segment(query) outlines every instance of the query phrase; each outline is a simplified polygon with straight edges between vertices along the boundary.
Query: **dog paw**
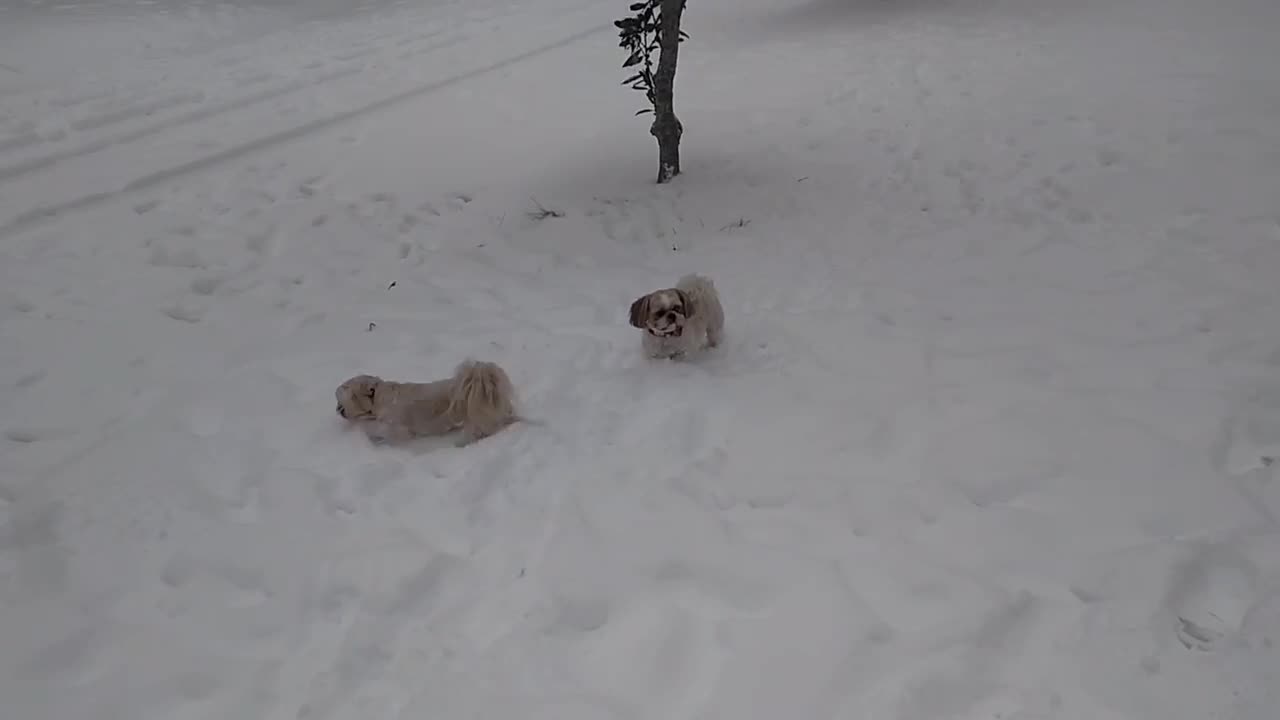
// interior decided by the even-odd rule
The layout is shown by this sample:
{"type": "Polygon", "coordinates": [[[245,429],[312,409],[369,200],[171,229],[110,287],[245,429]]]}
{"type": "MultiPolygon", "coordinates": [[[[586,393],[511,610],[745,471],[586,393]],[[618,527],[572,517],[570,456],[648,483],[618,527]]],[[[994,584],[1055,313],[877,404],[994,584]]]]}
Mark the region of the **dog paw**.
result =
{"type": "Polygon", "coordinates": [[[375,445],[384,445],[390,443],[390,438],[385,428],[378,425],[366,425],[363,429],[368,440],[375,445]]]}

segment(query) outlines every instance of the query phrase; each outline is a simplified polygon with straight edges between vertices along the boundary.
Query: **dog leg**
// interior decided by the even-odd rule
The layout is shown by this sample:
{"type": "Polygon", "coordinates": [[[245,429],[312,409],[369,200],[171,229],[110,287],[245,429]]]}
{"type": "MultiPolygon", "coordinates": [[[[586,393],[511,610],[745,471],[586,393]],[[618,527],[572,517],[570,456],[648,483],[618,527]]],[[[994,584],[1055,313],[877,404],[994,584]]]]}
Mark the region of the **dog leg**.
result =
{"type": "Polygon", "coordinates": [[[467,447],[491,435],[493,433],[488,433],[473,429],[465,429],[455,442],[455,447],[462,448],[467,447]]]}
{"type": "Polygon", "coordinates": [[[643,339],[642,344],[646,354],[649,358],[658,360],[675,359],[682,354],[681,349],[673,344],[666,343],[661,340],[650,335],[646,334],[643,339]]]}
{"type": "Polygon", "coordinates": [[[719,346],[722,340],[722,331],[720,328],[712,327],[708,327],[707,334],[707,348],[714,348],[719,346]]]}
{"type": "Polygon", "coordinates": [[[724,322],[723,311],[711,312],[710,322],[707,325],[707,347],[714,348],[720,345],[723,339],[724,329],[724,322]]]}
{"type": "Polygon", "coordinates": [[[494,435],[513,424],[524,419],[519,417],[509,417],[500,421],[495,425],[487,424],[483,426],[467,425],[463,427],[461,435],[455,443],[455,447],[465,447],[485,438],[494,435]]]}
{"type": "Polygon", "coordinates": [[[368,439],[376,445],[395,444],[406,442],[411,438],[411,434],[401,426],[380,421],[374,421],[363,424],[363,429],[368,439]]]}

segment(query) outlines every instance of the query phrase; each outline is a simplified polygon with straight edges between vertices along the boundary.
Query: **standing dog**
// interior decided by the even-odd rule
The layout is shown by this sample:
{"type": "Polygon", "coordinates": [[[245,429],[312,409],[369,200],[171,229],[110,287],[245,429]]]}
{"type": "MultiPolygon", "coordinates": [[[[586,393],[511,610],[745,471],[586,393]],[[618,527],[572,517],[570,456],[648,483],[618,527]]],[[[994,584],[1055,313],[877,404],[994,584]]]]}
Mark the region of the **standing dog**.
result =
{"type": "Polygon", "coordinates": [[[697,351],[719,345],[724,332],[724,314],[716,287],[709,278],[694,273],[681,278],[674,287],[651,292],[635,300],[630,307],[630,325],[643,330],[642,345],[648,356],[656,358],[680,358],[697,351]]]}
{"type": "Polygon", "coordinates": [[[514,410],[515,394],[507,373],[497,364],[467,359],[457,366],[453,377],[426,383],[395,382],[368,375],[359,375],[344,382],[336,389],[337,413],[346,420],[359,424],[369,438],[376,442],[400,443],[418,437],[447,434],[460,429],[463,433],[456,444],[461,447],[498,432],[520,418],[514,410]]]}

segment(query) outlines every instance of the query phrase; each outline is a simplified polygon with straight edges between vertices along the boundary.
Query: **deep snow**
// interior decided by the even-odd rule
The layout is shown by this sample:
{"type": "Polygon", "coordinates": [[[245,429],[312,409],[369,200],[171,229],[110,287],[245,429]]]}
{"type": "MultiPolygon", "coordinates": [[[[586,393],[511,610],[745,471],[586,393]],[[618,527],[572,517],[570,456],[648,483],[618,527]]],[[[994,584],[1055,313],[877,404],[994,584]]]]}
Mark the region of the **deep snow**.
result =
{"type": "Polygon", "coordinates": [[[693,0],[676,99],[685,128],[685,175],[667,188],[651,184],[657,154],[623,78],[612,22],[627,4],[566,0],[335,3],[10,3],[0,10],[0,710],[14,720],[358,719],[684,720],[889,719],[1271,720],[1280,695],[1280,175],[1280,5],[1270,0],[693,0]],[[357,371],[410,380],[442,377],[467,354],[503,362],[540,425],[519,426],[471,447],[374,448],[333,414],[333,387],[357,371]],[[625,315],[631,299],[692,270],[714,277],[728,311],[727,345],[693,363],[648,362],[625,315]],[[531,218],[539,204],[564,217],[531,218]]]}

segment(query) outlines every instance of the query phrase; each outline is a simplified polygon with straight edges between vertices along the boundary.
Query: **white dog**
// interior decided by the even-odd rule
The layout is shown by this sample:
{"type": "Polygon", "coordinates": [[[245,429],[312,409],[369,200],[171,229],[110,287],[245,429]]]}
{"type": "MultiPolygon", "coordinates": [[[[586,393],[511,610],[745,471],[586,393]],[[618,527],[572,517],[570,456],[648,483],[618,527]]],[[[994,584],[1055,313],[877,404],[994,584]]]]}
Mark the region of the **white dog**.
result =
{"type": "Polygon", "coordinates": [[[458,366],[453,377],[426,383],[395,382],[368,375],[355,376],[342,383],[336,390],[337,413],[346,420],[358,423],[373,442],[399,443],[418,437],[447,434],[462,429],[462,435],[456,444],[461,447],[498,432],[508,425],[522,419],[514,411],[515,394],[509,377],[497,364],[467,359],[458,366]]]}
{"type": "Polygon", "coordinates": [[[634,301],[630,309],[630,325],[644,330],[642,345],[648,356],[656,358],[680,358],[697,351],[719,345],[724,332],[724,314],[717,290],[710,278],[695,274],[690,274],[681,278],[674,287],[651,292],[634,301]]]}

